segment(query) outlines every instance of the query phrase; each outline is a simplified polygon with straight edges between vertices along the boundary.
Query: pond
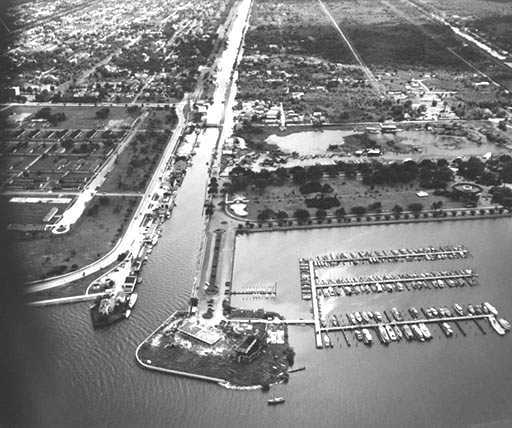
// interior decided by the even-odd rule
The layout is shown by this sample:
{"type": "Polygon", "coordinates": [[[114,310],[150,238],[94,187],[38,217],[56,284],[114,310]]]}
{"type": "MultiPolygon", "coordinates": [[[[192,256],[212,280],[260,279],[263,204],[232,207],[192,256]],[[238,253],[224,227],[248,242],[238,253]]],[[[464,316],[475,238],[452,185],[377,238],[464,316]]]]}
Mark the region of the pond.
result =
{"type": "Polygon", "coordinates": [[[280,149],[286,152],[296,152],[302,155],[324,154],[326,152],[330,145],[343,145],[344,143],[343,137],[354,134],[353,130],[317,130],[313,131],[296,132],[284,136],[270,135],[265,142],[277,145],[280,149]]]}

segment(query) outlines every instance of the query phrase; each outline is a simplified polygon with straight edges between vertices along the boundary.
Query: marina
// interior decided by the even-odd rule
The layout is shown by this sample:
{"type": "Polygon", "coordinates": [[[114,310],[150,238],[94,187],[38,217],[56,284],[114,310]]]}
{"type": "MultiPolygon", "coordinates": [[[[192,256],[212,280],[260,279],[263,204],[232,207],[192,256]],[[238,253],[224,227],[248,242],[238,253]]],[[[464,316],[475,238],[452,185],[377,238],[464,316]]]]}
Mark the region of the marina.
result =
{"type": "Polygon", "coordinates": [[[438,289],[469,286],[474,286],[478,285],[476,273],[470,269],[445,272],[415,273],[398,274],[394,275],[388,274],[378,275],[362,278],[349,278],[317,280],[316,287],[318,294],[324,297],[350,296],[354,294],[366,294],[410,290],[431,289],[438,289]]]}
{"type": "Polygon", "coordinates": [[[431,307],[420,311],[426,316],[420,319],[418,309],[411,307],[408,311],[410,318],[406,319],[402,312],[393,307],[391,311],[364,311],[345,314],[346,325],[339,322],[345,318],[332,315],[329,324],[325,319],[321,320],[320,330],[323,338],[323,348],[333,347],[333,341],[328,334],[341,332],[349,348],[351,345],[346,334],[351,331],[357,340],[363,342],[367,345],[371,345],[373,336],[370,331],[372,331],[383,345],[388,345],[392,342],[399,342],[403,339],[408,342],[413,341],[423,342],[430,341],[433,337],[427,325],[437,325],[446,337],[454,337],[454,332],[450,323],[456,325],[464,337],[465,335],[459,323],[472,321],[484,335],[488,333],[478,321],[487,321],[494,332],[501,336],[505,335],[510,329],[510,323],[506,320],[498,317],[498,311],[488,301],[482,304],[474,305],[469,304],[465,309],[463,305],[455,304],[452,310],[446,306],[437,308],[431,307]]]}
{"type": "Polygon", "coordinates": [[[313,262],[315,267],[334,267],[347,264],[350,265],[407,262],[418,261],[431,261],[451,259],[458,259],[470,257],[470,253],[463,245],[451,246],[446,246],[405,249],[373,251],[364,251],[345,253],[332,253],[327,255],[314,257],[313,262]]]}

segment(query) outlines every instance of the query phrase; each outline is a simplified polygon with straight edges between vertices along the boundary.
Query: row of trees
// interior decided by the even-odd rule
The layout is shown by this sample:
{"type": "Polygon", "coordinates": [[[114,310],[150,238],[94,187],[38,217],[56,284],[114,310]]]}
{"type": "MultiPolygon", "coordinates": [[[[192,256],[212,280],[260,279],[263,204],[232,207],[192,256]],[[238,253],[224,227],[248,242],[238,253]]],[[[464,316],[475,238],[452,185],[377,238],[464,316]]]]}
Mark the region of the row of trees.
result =
{"type": "MultiPolygon", "coordinates": [[[[287,220],[290,216],[286,211],[282,210],[276,212],[272,209],[266,208],[259,213],[257,217],[258,222],[262,222],[273,219],[280,221],[287,220]]],[[[375,213],[380,214],[382,211],[382,206],[380,202],[375,202],[367,207],[361,206],[355,206],[350,209],[350,214],[360,217],[370,213],[375,213]]],[[[292,217],[296,218],[300,222],[308,221],[311,217],[310,211],[306,209],[297,209],[294,212],[292,217]]],[[[411,203],[406,207],[413,215],[422,212],[424,208],[423,204],[419,203],[411,203]]],[[[334,211],[334,218],[341,219],[346,217],[348,213],[344,207],[340,207],[334,211]]],[[[315,213],[315,219],[324,220],[329,214],[327,210],[323,209],[318,209],[315,213]]],[[[391,212],[395,217],[399,217],[405,210],[402,206],[397,204],[392,208],[391,212]]],[[[431,210],[436,211],[440,210],[443,205],[442,201],[438,201],[431,204],[431,210]]],[[[512,191],[510,191],[511,201],[512,199],[512,191]]]]}
{"type": "MultiPolygon", "coordinates": [[[[385,164],[376,161],[369,163],[354,164],[341,162],[333,165],[316,165],[308,167],[297,166],[290,169],[280,168],[273,171],[263,170],[255,172],[250,169],[237,166],[230,173],[231,191],[240,191],[252,185],[262,190],[269,185],[283,185],[290,179],[295,184],[300,186],[300,190],[302,194],[317,193],[330,193],[333,189],[327,184],[320,184],[320,180],[324,175],[335,177],[342,173],[348,179],[355,179],[359,173],[362,177],[363,183],[370,186],[404,184],[418,180],[420,185],[425,188],[446,188],[453,179],[453,173],[447,161],[442,159],[435,162],[427,159],[418,163],[412,160],[401,163],[385,164]]],[[[512,181],[512,161],[509,168],[512,181]]]]}

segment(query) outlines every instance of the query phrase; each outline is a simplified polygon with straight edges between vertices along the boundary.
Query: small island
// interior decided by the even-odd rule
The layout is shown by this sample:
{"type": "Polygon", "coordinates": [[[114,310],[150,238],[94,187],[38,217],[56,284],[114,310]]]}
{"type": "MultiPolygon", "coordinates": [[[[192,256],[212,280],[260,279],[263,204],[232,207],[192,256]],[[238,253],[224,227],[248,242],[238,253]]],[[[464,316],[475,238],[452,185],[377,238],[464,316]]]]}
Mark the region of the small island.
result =
{"type": "Polygon", "coordinates": [[[137,348],[136,357],[139,364],[149,369],[215,382],[227,387],[258,388],[265,390],[272,384],[288,382],[288,368],[294,364],[294,350],[289,346],[287,326],[280,315],[262,310],[252,311],[239,311],[234,308],[230,318],[224,318],[219,321],[207,320],[201,317],[190,316],[188,312],[175,312],[137,348]]]}

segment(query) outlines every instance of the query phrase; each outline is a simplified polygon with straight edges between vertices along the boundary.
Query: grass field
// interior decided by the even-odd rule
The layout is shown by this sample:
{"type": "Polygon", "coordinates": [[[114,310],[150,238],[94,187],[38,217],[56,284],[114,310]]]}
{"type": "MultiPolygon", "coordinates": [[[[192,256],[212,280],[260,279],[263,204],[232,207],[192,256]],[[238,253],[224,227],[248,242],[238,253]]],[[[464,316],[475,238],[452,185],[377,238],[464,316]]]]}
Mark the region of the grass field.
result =
{"type": "Polygon", "coordinates": [[[155,130],[157,131],[139,132],[136,136],[119,156],[116,162],[115,168],[110,172],[100,190],[106,192],[131,191],[143,191],[145,188],[156,166],[169,139],[170,135],[170,131],[155,130]]]}
{"type": "Polygon", "coordinates": [[[16,233],[15,249],[20,255],[20,259],[26,261],[23,267],[27,280],[34,280],[76,269],[94,261],[110,250],[125,229],[139,199],[127,197],[95,197],[91,202],[87,211],[74,226],[70,232],[64,235],[53,235],[49,233],[30,233],[26,234],[16,233]]]}
{"type": "MultiPolygon", "coordinates": [[[[423,189],[417,184],[390,186],[379,186],[372,190],[369,186],[364,185],[358,180],[350,180],[343,177],[323,179],[321,183],[328,183],[334,190],[331,195],[336,195],[342,207],[349,213],[352,207],[361,206],[366,207],[375,202],[381,202],[383,211],[390,211],[397,204],[405,208],[412,203],[422,203],[425,209],[429,209],[433,202],[442,201],[444,208],[463,207],[463,204],[452,201],[445,197],[433,196],[430,191],[428,197],[418,198],[416,192],[423,189]]],[[[297,186],[290,183],[283,186],[268,186],[262,193],[258,190],[249,190],[242,193],[250,200],[247,209],[249,213],[248,218],[256,219],[259,213],[265,209],[271,209],[276,212],[280,210],[286,211],[291,218],[296,209],[306,209],[305,198],[300,192],[297,186]]],[[[311,216],[315,216],[316,209],[309,209],[311,216]]],[[[334,215],[336,208],[328,210],[328,214],[334,215]]],[[[312,198],[314,194],[305,197],[312,198]]]]}
{"type": "MultiPolygon", "coordinates": [[[[51,108],[51,114],[64,113],[67,118],[63,121],[58,123],[54,128],[69,129],[116,129],[125,127],[129,127],[132,123],[136,116],[127,112],[125,107],[109,107],[109,115],[104,119],[96,118],[96,112],[102,107],[86,106],[55,106],[51,108]]],[[[35,106],[14,106],[10,108],[13,113],[20,114],[27,113],[34,114],[42,108],[35,106]]]]}

